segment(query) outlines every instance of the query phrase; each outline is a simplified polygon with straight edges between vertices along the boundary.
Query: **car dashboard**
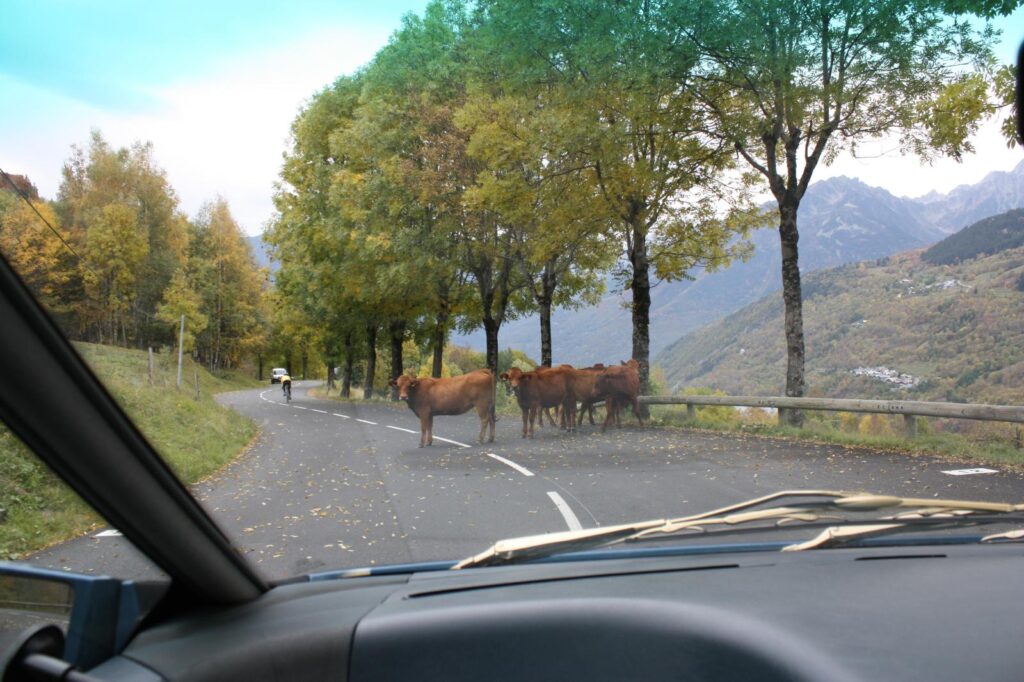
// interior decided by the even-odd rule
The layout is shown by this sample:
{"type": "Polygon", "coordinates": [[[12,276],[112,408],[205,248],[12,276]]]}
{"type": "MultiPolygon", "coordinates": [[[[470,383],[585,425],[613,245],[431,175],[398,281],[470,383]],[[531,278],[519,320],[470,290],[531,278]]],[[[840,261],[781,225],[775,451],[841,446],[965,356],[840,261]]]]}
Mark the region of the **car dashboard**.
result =
{"type": "Polygon", "coordinates": [[[310,581],[279,585],[252,603],[177,617],[139,632],[120,655],[90,671],[93,677],[110,680],[515,680],[1020,680],[1024,669],[1024,545],[1008,544],[833,549],[798,553],[764,552],[579,561],[310,581]]]}

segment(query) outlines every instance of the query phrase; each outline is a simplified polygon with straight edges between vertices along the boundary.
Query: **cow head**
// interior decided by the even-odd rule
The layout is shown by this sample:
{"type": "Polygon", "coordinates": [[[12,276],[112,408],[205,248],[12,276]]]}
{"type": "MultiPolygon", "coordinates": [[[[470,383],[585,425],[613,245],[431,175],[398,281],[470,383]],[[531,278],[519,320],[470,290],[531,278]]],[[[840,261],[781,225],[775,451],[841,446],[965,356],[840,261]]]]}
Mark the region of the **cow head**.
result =
{"type": "Polygon", "coordinates": [[[407,402],[414,393],[420,382],[417,378],[406,375],[402,375],[389,381],[389,386],[398,388],[398,399],[407,402]]]}
{"type": "Polygon", "coordinates": [[[505,384],[507,394],[511,395],[515,392],[523,379],[526,375],[517,367],[512,367],[508,372],[502,373],[499,377],[505,384]]]}

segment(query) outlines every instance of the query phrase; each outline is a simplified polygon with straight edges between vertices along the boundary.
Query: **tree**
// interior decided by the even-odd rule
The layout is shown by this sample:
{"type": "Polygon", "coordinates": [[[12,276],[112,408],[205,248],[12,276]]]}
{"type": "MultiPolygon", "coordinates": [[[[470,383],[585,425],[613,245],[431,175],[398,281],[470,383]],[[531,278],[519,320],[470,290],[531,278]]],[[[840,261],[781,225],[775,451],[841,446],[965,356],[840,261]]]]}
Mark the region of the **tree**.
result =
{"type": "MultiPolygon", "coordinates": [[[[968,11],[973,3],[908,0],[811,0],[802,3],[785,0],[679,0],[674,3],[675,24],[699,50],[700,60],[695,68],[688,55],[680,59],[678,81],[697,98],[708,120],[707,134],[732,149],[766,180],[776,204],[781,253],[787,353],[786,396],[802,396],[805,390],[803,318],[798,251],[798,208],[819,162],[828,163],[844,150],[854,152],[863,140],[897,134],[904,150],[927,158],[936,153],[958,158],[972,149],[968,139],[987,110],[987,88],[982,76],[989,64],[990,31],[975,32],[967,22],[944,14],[944,10],[968,11]]],[[[795,424],[802,420],[798,411],[789,416],[795,424]]]]}
{"type": "MultiPolygon", "coordinates": [[[[80,245],[88,253],[88,232],[110,218],[109,207],[120,206],[122,220],[131,220],[145,245],[145,254],[135,267],[146,274],[120,283],[131,290],[121,290],[119,296],[129,302],[129,307],[120,312],[121,343],[145,346],[161,341],[171,343],[175,337],[154,315],[172,276],[183,266],[188,246],[188,221],[178,210],[178,200],[163,171],[154,163],[152,144],[137,142],[128,148],[112,149],[98,131],[93,131],[87,151],[76,146],[65,164],[56,207],[60,223],[73,244],[80,245]]],[[[84,331],[94,337],[100,333],[91,319],[84,331]]],[[[92,259],[102,264],[103,254],[82,254],[86,261],[92,259]]],[[[86,295],[98,293],[96,276],[86,295]]],[[[93,301],[79,306],[95,308],[107,304],[93,301]]],[[[100,234],[93,234],[93,246],[99,245],[100,234]]]]}
{"type": "Polygon", "coordinates": [[[497,214],[505,224],[518,226],[514,233],[517,240],[513,253],[529,301],[521,304],[521,308],[535,307],[539,314],[542,365],[552,366],[551,314],[555,307],[573,307],[596,301],[603,288],[598,274],[612,265],[618,247],[608,236],[608,219],[598,208],[600,203],[591,186],[579,180],[565,156],[550,153],[548,131],[554,124],[546,119],[558,112],[546,104],[542,90],[531,97],[514,95],[494,96],[483,90],[476,90],[458,114],[459,123],[472,133],[468,153],[486,164],[466,193],[467,200],[497,214]]]}
{"type": "Polygon", "coordinates": [[[50,203],[34,200],[31,206],[12,193],[0,192],[0,199],[11,198],[0,205],[0,250],[39,300],[53,314],[63,321],[68,321],[73,311],[73,303],[80,298],[81,281],[77,259],[60,238],[49,229],[42,219],[58,229],[58,219],[50,203]]]}
{"type": "Polygon", "coordinates": [[[129,344],[129,323],[133,306],[137,301],[139,283],[144,274],[142,268],[149,250],[148,240],[139,227],[136,213],[129,207],[120,203],[110,203],[91,217],[85,236],[85,247],[82,261],[85,290],[89,300],[89,319],[98,336],[98,342],[129,344]]]}
{"type": "Polygon", "coordinates": [[[481,2],[478,53],[496,55],[490,80],[508,73],[507,88],[528,95],[541,83],[550,94],[546,105],[557,109],[560,123],[549,130],[552,157],[563,158],[594,190],[622,248],[625,267],[617,274],[632,294],[633,357],[640,362],[644,391],[648,388],[649,358],[650,292],[652,277],[668,280],[683,277],[691,266],[722,267],[742,251],[742,242],[735,241],[750,225],[747,211],[730,220],[719,215],[718,206],[743,203],[743,186],[728,187],[723,174],[732,165],[731,150],[723,143],[704,134],[700,109],[686,87],[682,87],[670,64],[685,64],[688,51],[660,3],[638,0],[615,3],[593,3],[588,0],[501,1],[481,2]]]}
{"type": "Polygon", "coordinates": [[[157,307],[156,315],[159,320],[170,327],[175,334],[179,334],[181,318],[185,317],[184,333],[182,343],[184,351],[191,352],[195,349],[195,341],[197,336],[206,329],[208,322],[208,317],[201,311],[203,302],[201,295],[191,287],[183,270],[179,270],[173,277],[169,285],[163,292],[163,300],[157,307]]]}
{"type": "Polygon", "coordinates": [[[202,313],[208,317],[208,325],[196,338],[196,354],[198,359],[212,370],[238,366],[243,356],[260,344],[263,331],[261,292],[265,276],[255,264],[248,245],[225,200],[220,198],[204,205],[193,224],[188,265],[191,278],[202,297],[202,313]]]}

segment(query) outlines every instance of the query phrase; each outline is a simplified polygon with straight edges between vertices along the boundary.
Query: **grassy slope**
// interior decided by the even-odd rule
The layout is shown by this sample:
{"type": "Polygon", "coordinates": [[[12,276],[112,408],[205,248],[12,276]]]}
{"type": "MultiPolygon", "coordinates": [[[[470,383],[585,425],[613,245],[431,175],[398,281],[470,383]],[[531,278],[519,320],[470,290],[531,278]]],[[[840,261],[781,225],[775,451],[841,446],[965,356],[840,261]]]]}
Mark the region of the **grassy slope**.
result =
{"type": "MultiPolygon", "coordinates": [[[[213,472],[231,460],[256,434],[256,426],[251,421],[213,401],[212,393],[264,385],[240,375],[213,376],[187,359],[184,370],[185,386],[179,391],[176,387],[176,358],[155,355],[154,384],[149,386],[146,352],[84,343],[76,347],[114,396],[184,482],[192,483],[213,472]],[[200,399],[195,401],[195,376],[199,377],[200,399]]],[[[13,558],[80,533],[101,520],[5,429],[0,427],[0,559],[13,558]]]]}

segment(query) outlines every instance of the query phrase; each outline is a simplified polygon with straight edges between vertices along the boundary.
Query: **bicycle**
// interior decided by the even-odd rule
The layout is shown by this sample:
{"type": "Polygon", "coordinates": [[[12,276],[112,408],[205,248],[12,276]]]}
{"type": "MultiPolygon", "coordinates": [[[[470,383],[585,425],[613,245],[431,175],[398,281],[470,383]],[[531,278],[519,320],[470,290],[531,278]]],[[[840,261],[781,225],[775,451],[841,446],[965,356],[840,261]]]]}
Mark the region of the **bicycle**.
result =
{"type": "Polygon", "coordinates": [[[289,376],[284,375],[281,380],[283,393],[286,399],[286,402],[290,403],[291,399],[291,380],[289,376]]]}

